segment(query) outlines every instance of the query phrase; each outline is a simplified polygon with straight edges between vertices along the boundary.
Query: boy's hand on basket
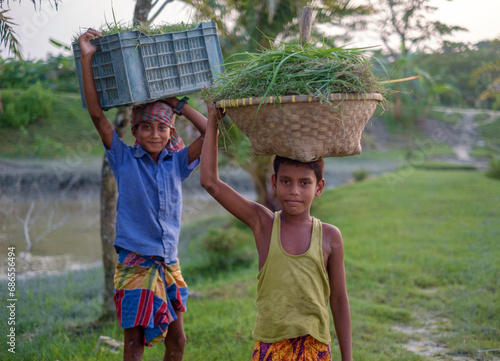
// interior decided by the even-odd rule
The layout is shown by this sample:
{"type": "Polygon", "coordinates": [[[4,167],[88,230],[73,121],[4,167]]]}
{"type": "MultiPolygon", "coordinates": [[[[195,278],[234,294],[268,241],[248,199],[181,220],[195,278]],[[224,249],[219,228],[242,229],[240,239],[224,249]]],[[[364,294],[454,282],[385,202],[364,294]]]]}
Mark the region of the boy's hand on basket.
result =
{"type": "Polygon", "coordinates": [[[81,35],[78,39],[79,45],[80,43],[81,55],[82,57],[87,56],[92,56],[98,49],[98,47],[89,42],[97,37],[103,36],[100,32],[95,30],[91,28],[89,28],[86,32],[81,35]]]}
{"type": "Polygon", "coordinates": [[[223,108],[217,108],[215,102],[207,102],[208,118],[208,123],[210,124],[217,123],[222,120],[225,116],[225,112],[223,108]]]}

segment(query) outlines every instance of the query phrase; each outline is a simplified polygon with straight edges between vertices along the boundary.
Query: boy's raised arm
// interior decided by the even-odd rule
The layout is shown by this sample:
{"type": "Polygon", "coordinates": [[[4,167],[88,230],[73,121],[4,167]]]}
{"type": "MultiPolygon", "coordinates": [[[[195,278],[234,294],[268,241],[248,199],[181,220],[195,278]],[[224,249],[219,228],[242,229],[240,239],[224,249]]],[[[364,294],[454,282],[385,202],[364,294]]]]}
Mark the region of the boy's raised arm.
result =
{"type": "MultiPolygon", "coordinates": [[[[186,104],[181,110],[181,114],[189,120],[197,129],[201,135],[190,144],[188,152],[189,154],[189,163],[200,157],[203,144],[204,137],[207,126],[207,118],[193,108],[186,104]]],[[[166,98],[165,100],[173,109],[178,105],[179,99],[175,97],[170,98],[166,98]]]]}
{"type": "Polygon", "coordinates": [[[267,215],[272,215],[272,212],[263,206],[242,196],[227,184],[220,180],[218,170],[218,122],[222,117],[221,111],[215,108],[215,104],[207,104],[208,110],[208,122],[201,157],[202,156],[200,181],[202,185],[212,197],[234,216],[249,226],[254,232],[258,232],[260,223],[261,217],[267,215]]]}
{"type": "Polygon", "coordinates": [[[103,142],[107,149],[110,149],[113,137],[113,127],[105,116],[100,104],[97,93],[93,76],[92,65],[92,57],[98,48],[89,41],[102,34],[97,31],[90,29],[80,36],[78,40],[80,45],[81,53],[82,79],[84,95],[88,111],[95,126],[103,142]]]}

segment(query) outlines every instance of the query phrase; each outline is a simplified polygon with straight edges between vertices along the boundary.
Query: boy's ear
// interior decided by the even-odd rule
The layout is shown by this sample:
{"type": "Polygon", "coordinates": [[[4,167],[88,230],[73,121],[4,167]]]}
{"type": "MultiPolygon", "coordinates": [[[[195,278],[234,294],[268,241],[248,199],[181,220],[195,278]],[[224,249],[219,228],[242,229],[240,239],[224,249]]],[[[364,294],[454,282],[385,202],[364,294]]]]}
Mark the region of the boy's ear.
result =
{"type": "Polygon", "coordinates": [[[324,178],[317,182],[315,196],[319,196],[321,195],[323,191],[325,186],[325,182],[324,178]]]}
{"type": "Polygon", "coordinates": [[[136,138],[137,138],[137,132],[138,126],[134,126],[131,130],[132,135],[136,138]]]}

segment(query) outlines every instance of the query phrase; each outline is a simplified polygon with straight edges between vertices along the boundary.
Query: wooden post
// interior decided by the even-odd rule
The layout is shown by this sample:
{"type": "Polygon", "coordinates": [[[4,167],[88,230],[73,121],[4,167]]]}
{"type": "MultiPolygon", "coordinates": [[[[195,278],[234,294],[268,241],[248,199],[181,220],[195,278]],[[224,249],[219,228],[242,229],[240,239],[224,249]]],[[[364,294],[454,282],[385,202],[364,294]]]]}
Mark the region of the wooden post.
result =
{"type": "Polygon", "coordinates": [[[311,34],[312,25],[313,19],[312,8],[309,6],[305,6],[303,9],[300,25],[301,40],[302,46],[309,42],[311,34]]]}

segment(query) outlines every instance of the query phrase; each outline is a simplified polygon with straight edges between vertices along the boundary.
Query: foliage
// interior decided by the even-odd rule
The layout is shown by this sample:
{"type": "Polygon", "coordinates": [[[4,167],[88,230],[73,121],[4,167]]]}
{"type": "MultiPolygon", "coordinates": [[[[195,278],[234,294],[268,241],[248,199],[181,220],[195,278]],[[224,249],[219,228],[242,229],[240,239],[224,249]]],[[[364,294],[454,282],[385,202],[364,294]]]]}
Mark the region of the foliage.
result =
{"type": "Polygon", "coordinates": [[[13,28],[14,23],[12,18],[8,16],[8,10],[0,10],[0,46],[5,46],[14,56],[18,58],[22,58],[21,51],[21,46],[18,39],[17,40],[16,34],[13,28]]]}
{"type": "Polygon", "coordinates": [[[46,60],[36,60],[38,61],[29,60],[21,61],[13,59],[0,59],[0,84],[2,84],[2,89],[26,89],[30,86],[40,81],[44,88],[56,91],[62,91],[79,93],[79,88],[78,79],[76,75],[75,64],[73,57],[66,57],[62,55],[54,56],[50,55],[46,60]]]}
{"type": "MultiPolygon", "coordinates": [[[[75,94],[55,93],[45,89],[45,93],[51,94],[52,100],[51,111],[42,122],[35,122],[20,128],[2,128],[2,143],[0,143],[0,155],[10,157],[52,157],[64,154],[68,157],[84,157],[92,155],[102,155],[103,150],[102,144],[86,110],[82,106],[81,96],[75,94]]],[[[18,102],[21,95],[20,91],[2,90],[2,95],[4,99],[4,112],[7,103],[18,102]]],[[[116,110],[110,110],[106,115],[110,117],[114,116],[116,110]]]]}
{"type": "Polygon", "coordinates": [[[445,36],[460,31],[465,31],[468,29],[453,25],[447,25],[438,21],[430,20],[429,16],[438,9],[430,4],[433,0],[415,0],[411,1],[403,0],[376,0],[374,3],[375,14],[372,20],[366,23],[366,30],[373,32],[380,38],[389,54],[394,57],[405,56],[408,54],[423,50],[426,42],[432,39],[441,39],[445,36]]]}
{"type": "Polygon", "coordinates": [[[429,116],[433,119],[439,120],[447,123],[454,124],[459,124],[462,120],[464,116],[461,112],[446,112],[434,110],[429,111],[429,116]]]}
{"type": "Polygon", "coordinates": [[[186,258],[193,258],[193,255],[199,254],[203,256],[199,259],[195,256],[195,261],[187,262],[183,268],[193,275],[205,276],[210,275],[216,275],[222,271],[233,270],[240,267],[247,267],[256,260],[255,246],[252,235],[245,231],[245,228],[233,222],[232,224],[217,228],[208,227],[203,235],[194,238],[190,240],[190,252],[187,253],[186,258]]]}
{"type": "MultiPolygon", "coordinates": [[[[2,0],[0,2],[0,46],[3,45],[13,53],[16,58],[22,59],[22,50],[13,28],[14,23],[12,18],[8,16],[8,10],[3,10],[3,5],[4,1],[2,0]]],[[[48,0],[49,4],[53,2],[57,11],[60,0],[48,0]]],[[[37,4],[36,0],[31,0],[35,9],[37,4]]],[[[21,4],[21,0],[18,0],[19,4],[21,4]]],[[[41,7],[41,0],[39,0],[40,5],[41,7]]],[[[9,2],[7,0],[7,5],[9,2]]]]}
{"type": "Polygon", "coordinates": [[[38,82],[29,87],[26,91],[22,92],[17,96],[7,96],[4,98],[5,108],[4,112],[0,114],[0,126],[5,127],[18,128],[25,127],[30,124],[48,116],[52,110],[53,100],[53,94],[42,86],[41,82],[38,82]]]}
{"type": "Polygon", "coordinates": [[[482,93],[486,95],[487,90],[492,90],[495,83],[495,74],[498,74],[498,68],[494,68],[500,55],[500,40],[492,40],[470,44],[446,42],[441,51],[426,53],[422,52],[415,55],[415,63],[428,73],[433,82],[434,94],[434,102],[445,106],[476,107],[483,104],[490,108],[495,97],[487,97],[490,100],[482,101],[478,95],[482,93]]]}
{"type": "Polygon", "coordinates": [[[372,65],[364,53],[364,49],[359,49],[316,47],[307,44],[303,46],[289,43],[282,43],[270,49],[264,49],[259,53],[253,53],[235,54],[226,64],[226,71],[220,75],[213,87],[206,90],[207,98],[213,100],[231,99],[272,96],[297,95],[305,94],[321,99],[326,99],[329,94],[336,93],[385,93],[384,89],[374,74],[372,65]]]}
{"type": "Polygon", "coordinates": [[[489,169],[486,173],[487,176],[495,179],[500,180],[500,159],[496,159],[492,157],[490,160],[489,169]]]}
{"type": "Polygon", "coordinates": [[[475,84],[479,82],[479,78],[484,80],[486,86],[486,89],[482,91],[478,98],[479,101],[484,102],[489,102],[492,109],[496,109],[500,108],[500,59],[497,58],[494,62],[485,64],[479,67],[472,73],[471,78],[471,83],[475,84]]]}
{"type": "Polygon", "coordinates": [[[225,270],[233,268],[236,266],[242,267],[246,267],[252,263],[255,259],[255,252],[252,252],[254,247],[253,239],[248,233],[244,233],[235,228],[229,228],[227,229],[209,229],[203,241],[206,254],[209,258],[211,267],[217,270],[225,270]],[[252,251],[249,251],[247,246],[250,245],[252,251]]]}
{"type": "MultiPolygon", "coordinates": [[[[304,6],[309,5],[316,15],[313,26],[311,38],[311,42],[323,41],[324,33],[320,28],[339,26],[341,19],[355,15],[366,14],[372,10],[370,6],[353,4],[351,0],[325,0],[313,2],[302,0],[294,1],[288,0],[274,1],[276,0],[263,1],[253,0],[249,1],[233,0],[185,0],[185,2],[193,6],[199,17],[214,19],[217,23],[221,41],[221,46],[225,56],[246,51],[254,52],[263,47],[267,48],[271,46],[268,36],[274,39],[284,39],[288,41],[298,39],[299,33],[297,24],[304,6]]],[[[334,39],[327,40],[333,42],[334,39]]]]}
{"type": "MultiPolygon", "coordinates": [[[[50,5],[53,3],[57,11],[59,3],[63,2],[61,1],[63,0],[47,0],[47,1],[50,5]]],[[[35,0],[30,0],[36,10],[37,2],[36,0],[35,0]]],[[[16,1],[20,4],[21,4],[21,0],[12,0],[13,2],[17,2],[16,1]]],[[[0,8],[1,8],[4,1],[2,1],[4,0],[0,1],[0,8]]],[[[38,6],[41,6],[41,0],[39,0],[38,2],[40,5],[38,6]]],[[[8,1],[7,2],[8,4],[8,1]]]]}
{"type": "Polygon", "coordinates": [[[443,36],[466,30],[462,27],[446,25],[438,21],[432,21],[428,16],[438,9],[430,4],[433,0],[416,0],[412,1],[400,0],[377,0],[373,2],[375,11],[374,15],[366,21],[360,21],[359,29],[373,33],[384,43],[384,52],[388,54],[390,61],[394,66],[392,77],[397,79],[417,75],[421,75],[418,81],[403,83],[396,83],[393,88],[395,92],[391,106],[394,119],[410,124],[424,116],[432,99],[434,89],[443,91],[443,88],[434,88],[433,80],[428,75],[423,68],[418,66],[414,58],[415,52],[423,51],[429,40],[440,40],[443,36]]]}
{"type": "Polygon", "coordinates": [[[65,150],[62,144],[47,136],[35,134],[35,140],[33,150],[35,156],[40,157],[52,157],[61,156],[64,154],[65,150]]]}
{"type": "Polygon", "coordinates": [[[479,131],[482,139],[485,143],[484,147],[489,150],[491,154],[496,154],[496,155],[500,154],[500,117],[497,118],[479,125],[477,128],[479,131]]]}
{"type": "Polygon", "coordinates": [[[355,170],[351,173],[356,182],[357,182],[361,181],[365,179],[370,175],[370,171],[365,169],[357,169],[359,170],[355,170]]]}
{"type": "Polygon", "coordinates": [[[415,121],[427,115],[428,108],[433,99],[433,87],[434,81],[427,71],[416,62],[415,54],[400,55],[397,59],[390,62],[388,57],[385,58],[381,57],[381,61],[385,66],[390,77],[394,79],[402,79],[417,76],[419,78],[408,81],[390,83],[386,86],[393,94],[390,101],[388,116],[408,127],[413,125],[415,121]]]}

